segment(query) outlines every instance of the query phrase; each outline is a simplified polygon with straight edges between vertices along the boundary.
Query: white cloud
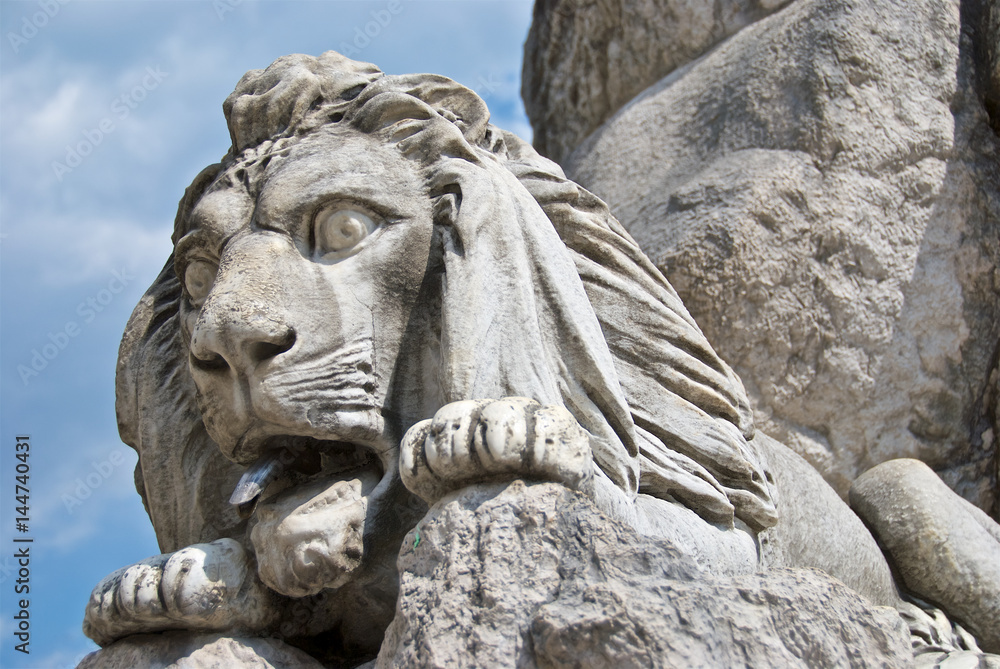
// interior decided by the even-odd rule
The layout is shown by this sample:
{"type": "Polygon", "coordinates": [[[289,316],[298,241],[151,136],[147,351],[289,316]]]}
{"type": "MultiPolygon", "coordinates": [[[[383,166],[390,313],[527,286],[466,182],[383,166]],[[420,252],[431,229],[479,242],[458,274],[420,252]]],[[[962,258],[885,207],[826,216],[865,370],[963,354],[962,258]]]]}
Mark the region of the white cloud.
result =
{"type": "Polygon", "coordinates": [[[15,69],[5,69],[0,85],[0,111],[4,119],[2,134],[5,154],[9,154],[12,147],[18,153],[33,155],[48,153],[71,140],[84,129],[83,120],[99,112],[101,101],[106,97],[105,86],[95,79],[93,69],[57,61],[51,54],[45,54],[15,69]]]}
{"type": "Polygon", "coordinates": [[[39,288],[64,289],[74,286],[88,286],[99,280],[111,280],[113,270],[162,267],[171,250],[170,238],[171,226],[163,225],[157,227],[149,223],[112,219],[83,215],[76,217],[66,211],[11,221],[5,219],[4,232],[9,236],[3,240],[8,262],[15,266],[19,274],[31,274],[39,288]]]}
{"type": "Polygon", "coordinates": [[[75,129],[80,100],[85,89],[85,83],[82,79],[63,82],[56,91],[54,96],[44,103],[40,110],[36,113],[27,115],[24,126],[24,132],[20,138],[26,144],[35,145],[52,136],[64,136],[75,129]]]}

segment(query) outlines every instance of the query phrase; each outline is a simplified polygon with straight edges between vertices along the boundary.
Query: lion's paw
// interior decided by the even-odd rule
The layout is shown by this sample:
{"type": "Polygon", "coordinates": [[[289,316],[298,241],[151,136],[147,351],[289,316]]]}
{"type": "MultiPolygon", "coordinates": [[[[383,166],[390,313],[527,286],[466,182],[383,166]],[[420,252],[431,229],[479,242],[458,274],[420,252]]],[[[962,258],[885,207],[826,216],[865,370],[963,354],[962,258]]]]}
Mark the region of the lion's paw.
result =
{"type": "Polygon", "coordinates": [[[402,441],[400,467],[402,480],[409,490],[432,504],[449,492],[476,483],[519,478],[558,482],[575,489],[582,489],[592,477],[592,457],[588,434],[564,407],[552,405],[543,406],[529,398],[509,397],[497,400],[473,400],[454,402],[439,409],[433,418],[419,422],[408,430],[402,441]]]}
{"type": "Polygon", "coordinates": [[[158,555],[117,571],[102,580],[92,593],[85,612],[84,633],[101,646],[118,639],[133,634],[178,629],[205,631],[252,631],[266,628],[275,615],[270,596],[259,582],[242,546],[232,539],[221,539],[208,544],[196,544],[173,553],[158,555]]]}

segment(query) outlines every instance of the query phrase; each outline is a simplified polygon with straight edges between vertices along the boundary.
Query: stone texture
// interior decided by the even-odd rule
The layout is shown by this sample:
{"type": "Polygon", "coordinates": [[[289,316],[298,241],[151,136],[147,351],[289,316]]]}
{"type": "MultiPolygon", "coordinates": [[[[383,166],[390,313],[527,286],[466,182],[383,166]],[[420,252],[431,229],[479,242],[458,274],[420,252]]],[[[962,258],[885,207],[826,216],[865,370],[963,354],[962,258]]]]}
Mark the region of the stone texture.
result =
{"type": "Polygon", "coordinates": [[[910,666],[912,659],[906,627],[893,608],[874,607],[842,584],[815,570],[778,569],[769,573],[717,578],[704,573],[667,542],[647,539],[603,516],[581,496],[558,485],[513,483],[506,486],[477,487],[443,498],[407,538],[400,555],[401,593],[396,615],[375,666],[645,667],[652,666],[910,666]]]}
{"type": "Polygon", "coordinates": [[[786,0],[536,0],[532,25],[525,43],[521,93],[534,131],[534,146],[544,155],[561,163],[581,141],[634,96],[676,68],[690,62],[733,33],[787,4],[786,0]]]}
{"type": "Polygon", "coordinates": [[[1000,335],[999,148],[983,107],[971,29],[957,2],[930,0],[800,0],[731,36],[699,60],[673,72],[629,103],[582,144],[566,162],[568,175],[603,198],[677,290],[711,342],[741,376],[752,399],[759,428],[801,453],[843,496],[857,474],[887,459],[910,456],[927,462],[961,495],[996,514],[996,395],[985,394],[1000,335]]]}
{"type": "Polygon", "coordinates": [[[77,669],[218,669],[238,667],[242,669],[323,669],[323,665],[305,653],[276,639],[230,637],[216,634],[194,634],[183,632],[168,632],[156,635],[137,635],[119,641],[87,656],[77,665],[77,669]]]}
{"type": "Polygon", "coordinates": [[[767,460],[767,471],[772,478],[777,502],[781,511],[780,523],[759,535],[761,562],[766,566],[819,568],[878,605],[895,606],[901,604],[890,568],[875,540],[860,519],[824,480],[817,470],[786,446],[764,435],[757,435],[767,460]]]}
{"type": "Polygon", "coordinates": [[[986,0],[978,3],[970,3],[970,20],[974,21],[978,33],[977,44],[980,62],[984,63],[982,78],[985,91],[984,102],[990,116],[993,128],[1000,133],[1000,4],[986,0]]]}
{"type": "Polygon", "coordinates": [[[259,583],[253,561],[237,541],[225,537],[209,544],[196,544],[172,553],[155,556],[121,569],[104,578],[94,589],[86,606],[83,632],[101,646],[126,636],[156,630],[184,629],[205,632],[226,631],[232,634],[251,633],[270,628],[280,616],[272,593],[259,583]]]}
{"type": "Polygon", "coordinates": [[[883,463],[858,478],[851,487],[850,496],[851,505],[869,526],[891,559],[904,585],[921,598],[938,604],[975,634],[984,651],[1000,653],[1000,526],[983,512],[955,494],[924,464],[918,461],[904,459],[883,463]]]}
{"type": "Polygon", "coordinates": [[[898,611],[910,630],[912,648],[917,669],[930,669],[934,667],[952,667],[967,666],[988,669],[1000,667],[1000,655],[983,653],[974,637],[959,624],[951,621],[943,611],[929,606],[919,607],[907,601],[898,606],[898,611]]]}

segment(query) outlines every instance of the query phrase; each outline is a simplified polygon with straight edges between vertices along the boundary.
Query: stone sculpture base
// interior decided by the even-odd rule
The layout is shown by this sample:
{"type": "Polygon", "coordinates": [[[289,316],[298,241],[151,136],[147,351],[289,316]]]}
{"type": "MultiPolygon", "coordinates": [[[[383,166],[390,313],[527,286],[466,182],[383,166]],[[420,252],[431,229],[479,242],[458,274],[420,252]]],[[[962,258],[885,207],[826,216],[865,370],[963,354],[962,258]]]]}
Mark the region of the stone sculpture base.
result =
{"type": "Polygon", "coordinates": [[[873,606],[846,586],[815,569],[782,569],[739,577],[715,578],[700,573],[695,564],[666,543],[641,537],[599,513],[588,500],[560,485],[515,483],[474,487],[440,501],[408,536],[400,555],[401,590],[396,617],[388,631],[375,666],[383,668],[403,666],[592,667],[705,666],[911,666],[913,659],[907,627],[894,609],[873,606]]]}
{"type": "MultiPolygon", "coordinates": [[[[820,570],[779,568],[760,573],[726,577],[709,575],[667,541],[647,538],[600,513],[587,498],[559,484],[518,482],[470,487],[441,499],[406,537],[399,554],[400,592],[396,613],[377,659],[360,666],[367,668],[481,666],[514,667],[779,666],[921,667],[945,666],[944,661],[975,663],[968,666],[1000,667],[999,657],[980,653],[973,641],[949,643],[952,626],[938,611],[927,613],[907,604],[905,620],[894,608],[877,606],[820,570]],[[916,659],[910,641],[918,641],[916,659]]],[[[238,638],[192,631],[130,636],[86,657],[78,669],[265,667],[319,669],[323,664],[278,639],[238,638]]]]}
{"type": "Polygon", "coordinates": [[[85,657],[76,669],[134,669],[140,667],[148,669],[218,669],[236,667],[251,669],[323,669],[323,665],[305,653],[276,639],[230,637],[222,634],[203,634],[191,632],[166,632],[161,634],[136,635],[123,639],[85,657]]]}

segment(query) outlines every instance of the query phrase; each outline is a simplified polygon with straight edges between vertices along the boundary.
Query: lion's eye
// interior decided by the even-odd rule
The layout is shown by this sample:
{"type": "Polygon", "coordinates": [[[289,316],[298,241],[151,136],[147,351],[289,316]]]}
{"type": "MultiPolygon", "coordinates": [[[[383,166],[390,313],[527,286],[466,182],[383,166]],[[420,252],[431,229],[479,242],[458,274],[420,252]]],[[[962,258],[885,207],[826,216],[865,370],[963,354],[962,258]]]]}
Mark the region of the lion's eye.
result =
{"type": "Polygon", "coordinates": [[[376,224],[368,215],[356,210],[340,208],[331,208],[321,212],[315,219],[315,229],[316,251],[318,255],[334,254],[346,252],[359,243],[375,230],[376,224]]]}
{"type": "Polygon", "coordinates": [[[187,265],[184,275],[185,288],[193,304],[197,307],[201,307],[214,284],[218,268],[217,264],[204,260],[194,260],[187,265]]]}

